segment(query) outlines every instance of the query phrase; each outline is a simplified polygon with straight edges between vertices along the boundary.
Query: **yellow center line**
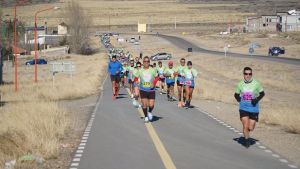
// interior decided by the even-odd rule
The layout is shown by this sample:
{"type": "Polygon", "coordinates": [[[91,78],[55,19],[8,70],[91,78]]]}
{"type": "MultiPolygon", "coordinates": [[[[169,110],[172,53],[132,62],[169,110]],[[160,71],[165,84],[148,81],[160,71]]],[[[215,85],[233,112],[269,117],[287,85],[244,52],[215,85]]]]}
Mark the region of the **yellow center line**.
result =
{"type": "MultiPolygon", "coordinates": [[[[162,161],[166,169],[176,169],[176,167],[174,163],[166,149],[159,137],[156,131],[151,123],[145,123],[145,125],[150,136],[162,161]]],[[[139,115],[142,117],[144,117],[144,114],[142,110],[140,109],[138,109],[139,115]]],[[[129,94],[131,93],[127,87],[126,89],[129,94]]]]}

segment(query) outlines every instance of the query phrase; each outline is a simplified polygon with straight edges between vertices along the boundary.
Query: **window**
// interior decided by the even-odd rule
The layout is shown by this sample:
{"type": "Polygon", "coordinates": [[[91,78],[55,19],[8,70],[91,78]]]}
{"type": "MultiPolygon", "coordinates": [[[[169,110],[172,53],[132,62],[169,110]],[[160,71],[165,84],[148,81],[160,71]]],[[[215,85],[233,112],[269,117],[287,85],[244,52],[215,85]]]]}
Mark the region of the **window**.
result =
{"type": "Polygon", "coordinates": [[[290,30],[294,29],[293,28],[293,26],[291,25],[287,25],[287,29],[290,30]]]}

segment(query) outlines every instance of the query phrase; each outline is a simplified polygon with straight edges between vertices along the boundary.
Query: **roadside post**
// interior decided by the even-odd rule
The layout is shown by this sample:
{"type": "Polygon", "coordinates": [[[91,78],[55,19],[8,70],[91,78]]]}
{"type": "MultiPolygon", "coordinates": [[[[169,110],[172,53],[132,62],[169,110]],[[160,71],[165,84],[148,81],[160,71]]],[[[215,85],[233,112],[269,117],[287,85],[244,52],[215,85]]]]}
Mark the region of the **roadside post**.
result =
{"type": "Polygon", "coordinates": [[[249,55],[252,56],[253,56],[254,50],[254,48],[253,47],[249,47],[249,55]]]}
{"type": "Polygon", "coordinates": [[[227,44],[226,46],[225,44],[224,48],[224,52],[225,58],[227,57],[227,53],[229,49],[227,44]]]}

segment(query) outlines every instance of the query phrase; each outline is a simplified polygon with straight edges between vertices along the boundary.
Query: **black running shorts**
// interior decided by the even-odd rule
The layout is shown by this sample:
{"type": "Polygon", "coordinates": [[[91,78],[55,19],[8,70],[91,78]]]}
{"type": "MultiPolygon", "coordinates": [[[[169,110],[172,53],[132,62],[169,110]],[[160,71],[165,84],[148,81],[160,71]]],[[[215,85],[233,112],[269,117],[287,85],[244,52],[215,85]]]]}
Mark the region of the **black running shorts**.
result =
{"type": "Polygon", "coordinates": [[[119,83],[121,80],[121,78],[119,74],[115,75],[110,75],[111,81],[116,81],[114,82],[119,83]]]}
{"type": "Polygon", "coordinates": [[[259,113],[253,113],[242,110],[239,110],[240,114],[240,118],[247,117],[248,117],[252,120],[255,120],[257,123],[259,119],[259,113]]]}
{"type": "Polygon", "coordinates": [[[154,100],[155,98],[155,91],[146,91],[140,90],[140,95],[141,99],[150,99],[154,100]]]}

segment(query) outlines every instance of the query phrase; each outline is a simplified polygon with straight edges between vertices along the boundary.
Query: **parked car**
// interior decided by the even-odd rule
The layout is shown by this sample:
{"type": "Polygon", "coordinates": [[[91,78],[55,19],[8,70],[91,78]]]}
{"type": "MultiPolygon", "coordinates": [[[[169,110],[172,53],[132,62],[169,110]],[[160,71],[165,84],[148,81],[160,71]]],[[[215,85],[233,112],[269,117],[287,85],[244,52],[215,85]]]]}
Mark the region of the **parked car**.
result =
{"type": "Polygon", "coordinates": [[[282,46],[282,48],[278,47],[270,47],[269,50],[268,55],[271,56],[278,56],[280,54],[285,54],[285,50],[282,46]]]}
{"type": "Polygon", "coordinates": [[[129,43],[135,43],[136,41],[136,39],[135,38],[131,38],[129,41],[129,43]]]}
{"type": "MultiPolygon", "coordinates": [[[[37,64],[47,64],[47,61],[44,59],[37,59],[37,64]]],[[[35,63],[35,59],[31,59],[33,60],[30,60],[24,63],[27,65],[34,65],[35,63]]]]}
{"type": "Polygon", "coordinates": [[[168,60],[172,58],[172,55],[168,53],[158,53],[154,55],[149,58],[153,61],[160,60],[168,60]]]}

